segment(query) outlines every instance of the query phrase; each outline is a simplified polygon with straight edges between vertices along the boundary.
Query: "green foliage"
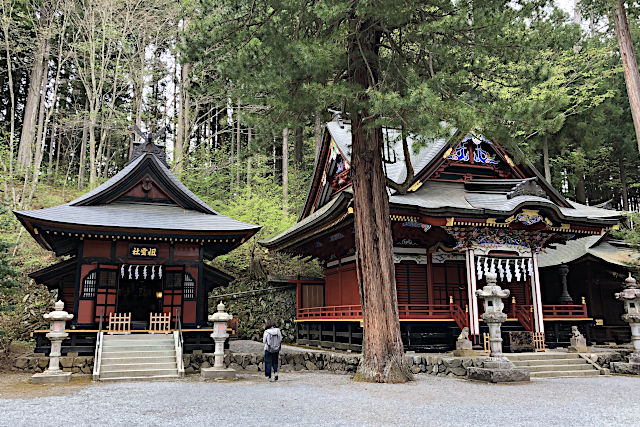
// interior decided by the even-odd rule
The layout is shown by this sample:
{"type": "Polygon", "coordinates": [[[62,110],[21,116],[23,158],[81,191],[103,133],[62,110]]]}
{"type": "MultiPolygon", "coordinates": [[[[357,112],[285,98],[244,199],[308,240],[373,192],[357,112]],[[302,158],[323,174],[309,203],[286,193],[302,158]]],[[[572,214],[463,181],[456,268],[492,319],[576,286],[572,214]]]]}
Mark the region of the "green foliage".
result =
{"type": "Polygon", "coordinates": [[[10,256],[9,249],[14,246],[9,242],[5,240],[8,235],[9,226],[9,222],[7,219],[8,211],[5,207],[0,205],[0,294],[7,292],[18,285],[16,278],[19,275],[16,269],[10,262],[10,256]]]}

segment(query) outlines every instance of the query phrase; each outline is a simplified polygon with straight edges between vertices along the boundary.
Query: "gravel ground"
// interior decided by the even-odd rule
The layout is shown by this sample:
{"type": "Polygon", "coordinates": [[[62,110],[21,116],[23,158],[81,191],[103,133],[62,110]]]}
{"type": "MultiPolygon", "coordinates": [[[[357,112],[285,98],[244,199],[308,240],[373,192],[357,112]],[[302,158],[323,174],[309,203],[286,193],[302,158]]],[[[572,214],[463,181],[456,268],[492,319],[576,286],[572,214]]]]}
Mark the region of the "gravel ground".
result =
{"type": "MultiPolygon", "coordinates": [[[[242,375],[240,380],[232,382],[205,383],[194,377],[178,381],[153,382],[93,383],[63,396],[0,399],[0,425],[13,427],[38,425],[57,426],[56,419],[72,425],[184,425],[195,426],[216,424],[237,426],[270,425],[364,425],[379,426],[396,425],[463,426],[467,425],[514,426],[607,426],[638,425],[640,408],[635,400],[640,386],[640,378],[614,376],[606,377],[537,380],[530,384],[510,385],[492,385],[421,375],[413,383],[398,385],[353,383],[349,376],[325,373],[293,373],[283,375],[277,383],[269,383],[261,376],[242,375]]],[[[49,390],[55,395],[57,389],[53,387],[49,390]]]]}

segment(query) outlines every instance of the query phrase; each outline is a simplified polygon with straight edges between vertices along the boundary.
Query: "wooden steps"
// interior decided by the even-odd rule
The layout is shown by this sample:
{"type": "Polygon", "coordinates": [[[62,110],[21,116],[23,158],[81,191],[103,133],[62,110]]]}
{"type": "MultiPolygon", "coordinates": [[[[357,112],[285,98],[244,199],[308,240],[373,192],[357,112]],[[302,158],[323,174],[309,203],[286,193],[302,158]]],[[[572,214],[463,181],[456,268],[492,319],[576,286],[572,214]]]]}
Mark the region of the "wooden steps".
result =
{"type": "Polygon", "coordinates": [[[577,377],[588,377],[601,375],[601,371],[595,366],[575,353],[536,353],[504,354],[517,368],[529,369],[531,378],[577,377]]]}

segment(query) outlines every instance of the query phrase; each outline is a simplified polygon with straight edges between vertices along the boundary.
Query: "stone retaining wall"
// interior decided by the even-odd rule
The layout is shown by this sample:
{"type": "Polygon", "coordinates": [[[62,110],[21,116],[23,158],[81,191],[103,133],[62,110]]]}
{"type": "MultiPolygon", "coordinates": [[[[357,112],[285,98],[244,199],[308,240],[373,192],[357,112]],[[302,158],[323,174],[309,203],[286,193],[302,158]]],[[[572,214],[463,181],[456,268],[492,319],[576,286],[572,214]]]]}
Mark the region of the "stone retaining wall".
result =
{"type": "MultiPolygon", "coordinates": [[[[93,370],[93,356],[64,356],[60,358],[60,366],[64,372],[71,372],[75,374],[91,374],[93,370]]],[[[21,371],[31,373],[36,373],[43,372],[49,365],[49,356],[42,356],[34,355],[32,356],[26,356],[17,358],[14,362],[12,369],[14,371],[21,371]]]]}
{"type": "MultiPolygon", "coordinates": [[[[321,370],[341,373],[354,374],[360,361],[360,354],[346,354],[327,352],[301,352],[297,353],[281,353],[280,358],[280,372],[307,371],[317,371],[321,370]]],[[[482,367],[484,356],[474,357],[454,357],[438,354],[409,354],[405,356],[412,372],[416,374],[425,373],[431,375],[454,377],[466,377],[466,367],[482,367]]],[[[225,366],[241,372],[259,372],[264,370],[264,355],[255,353],[227,353],[224,360],[225,366]]],[[[91,374],[93,369],[93,356],[66,356],[60,358],[61,366],[65,372],[71,372],[77,374],[91,374]]],[[[48,366],[49,357],[35,355],[17,358],[14,363],[13,370],[31,373],[42,372],[48,366]]],[[[201,368],[212,367],[214,360],[213,354],[207,353],[195,353],[183,355],[185,374],[194,374],[199,372],[201,368]]],[[[590,359],[602,367],[609,369],[611,362],[628,362],[628,355],[624,352],[590,353],[590,359]]]]}

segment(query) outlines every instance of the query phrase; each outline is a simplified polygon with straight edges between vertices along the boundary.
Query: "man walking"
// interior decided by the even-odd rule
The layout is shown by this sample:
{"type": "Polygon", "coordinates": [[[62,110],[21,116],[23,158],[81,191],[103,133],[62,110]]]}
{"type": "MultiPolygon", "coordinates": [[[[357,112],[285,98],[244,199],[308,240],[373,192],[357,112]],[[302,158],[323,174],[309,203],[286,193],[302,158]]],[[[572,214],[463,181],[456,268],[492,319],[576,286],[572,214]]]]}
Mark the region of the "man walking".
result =
{"type": "Polygon", "coordinates": [[[268,319],[265,324],[265,330],[263,336],[263,340],[265,351],[264,359],[265,371],[265,376],[271,381],[278,381],[278,365],[279,353],[281,348],[282,336],[280,329],[276,327],[275,321],[272,319],[268,319]],[[274,373],[274,379],[271,378],[271,372],[272,368],[274,373]]]}

